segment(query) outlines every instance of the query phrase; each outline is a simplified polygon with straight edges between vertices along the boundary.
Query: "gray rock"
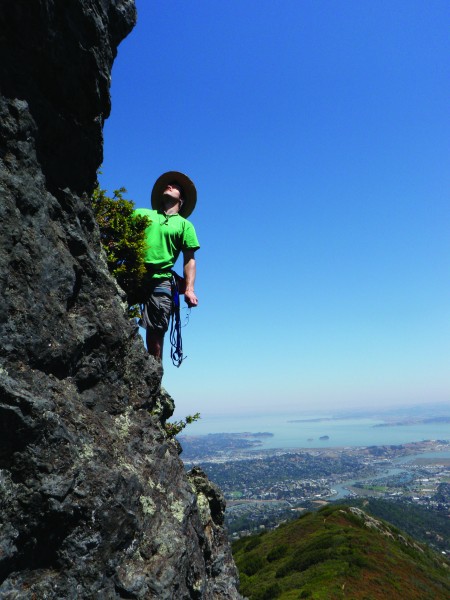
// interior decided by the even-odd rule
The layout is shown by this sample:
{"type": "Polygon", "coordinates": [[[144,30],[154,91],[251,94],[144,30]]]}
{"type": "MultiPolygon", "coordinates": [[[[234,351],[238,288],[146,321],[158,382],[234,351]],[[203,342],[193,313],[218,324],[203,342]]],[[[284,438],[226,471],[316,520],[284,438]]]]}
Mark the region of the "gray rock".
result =
{"type": "Polygon", "coordinates": [[[119,43],[132,28],[136,18],[133,0],[3,0],[0,9],[1,87],[0,116],[0,598],[76,599],[83,598],[238,599],[237,574],[223,528],[224,498],[200,471],[187,475],[178,456],[179,446],[166,436],[163,424],[173,411],[173,400],[161,387],[161,368],[146,352],[135,327],[126,317],[123,294],[107,272],[89,199],[102,158],[102,125],[110,110],[109,88],[111,67],[119,43]]]}

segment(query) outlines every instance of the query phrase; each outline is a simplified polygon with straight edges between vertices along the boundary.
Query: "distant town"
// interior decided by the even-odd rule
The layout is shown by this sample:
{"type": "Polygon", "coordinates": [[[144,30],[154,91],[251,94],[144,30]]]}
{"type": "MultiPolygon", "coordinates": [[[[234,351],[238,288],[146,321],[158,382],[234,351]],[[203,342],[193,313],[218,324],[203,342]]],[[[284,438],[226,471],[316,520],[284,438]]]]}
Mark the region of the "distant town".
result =
{"type": "MultiPolygon", "coordinates": [[[[305,449],[287,449],[269,450],[257,449],[257,440],[262,434],[219,434],[191,437],[182,435],[179,440],[183,448],[182,457],[187,468],[198,464],[222,490],[227,501],[226,520],[232,540],[259,530],[272,528],[284,520],[325,503],[350,497],[379,498],[405,502],[450,515],[450,440],[431,440],[398,445],[305,449]]],[[[450,554],[450,540],[438,545],[450,554]]]]}

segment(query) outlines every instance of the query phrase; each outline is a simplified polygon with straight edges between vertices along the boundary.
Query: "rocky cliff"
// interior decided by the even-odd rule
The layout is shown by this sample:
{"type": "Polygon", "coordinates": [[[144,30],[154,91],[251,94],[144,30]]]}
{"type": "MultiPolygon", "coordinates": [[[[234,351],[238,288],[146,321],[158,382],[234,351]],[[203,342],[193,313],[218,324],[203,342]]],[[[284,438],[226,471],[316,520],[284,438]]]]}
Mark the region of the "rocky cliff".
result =
{"type": "Polygon", "coordinates": [[[146,353],[135,328],[126,317],[121,294],[107,272],[100,249],[99,234],[88,201],[102,157],[102,125],[110,110],[109,89],[111,66],[119,43],[134,26],[136,16],[133,0],[2,0],[0,7],[0,197],[0,525],[0,597],[48,599],[103,598],[225,598],[237,598],[236,571],[222,526],[224,505],[221,494],[198,469],[186,475],[174,442],[166,437],[162,424],[172,411],[172,400],[160,390],[161,369],[146,353]]]}

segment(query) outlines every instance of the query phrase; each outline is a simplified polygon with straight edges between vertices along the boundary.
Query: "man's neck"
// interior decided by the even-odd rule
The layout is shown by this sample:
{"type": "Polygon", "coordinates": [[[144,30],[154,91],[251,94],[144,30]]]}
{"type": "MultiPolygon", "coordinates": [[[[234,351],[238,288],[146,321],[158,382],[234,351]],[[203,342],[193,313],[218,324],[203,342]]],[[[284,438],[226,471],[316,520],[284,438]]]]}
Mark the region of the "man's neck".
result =
{"type": "Polygon", "coordinates": [[[170,207],[172,208],[164,209],[164,213],[167,215],[174,215],[179,213],[177,207],[170,207]]]}
{"type": "Polygon", "coordinates": [[[169,201],[165,201],[162,206],[163,212],[167,215],[171,215],[178,214],[179,212],[179,206],[178,202],[173,203],[169,201]]]}

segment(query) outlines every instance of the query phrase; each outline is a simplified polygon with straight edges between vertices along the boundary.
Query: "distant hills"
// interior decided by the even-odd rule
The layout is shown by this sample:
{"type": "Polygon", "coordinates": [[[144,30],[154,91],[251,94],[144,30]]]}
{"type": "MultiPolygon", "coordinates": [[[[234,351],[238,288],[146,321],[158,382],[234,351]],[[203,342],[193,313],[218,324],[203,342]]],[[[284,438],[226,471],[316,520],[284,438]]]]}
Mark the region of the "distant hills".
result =
{"type": "Polygon", "coordinates": [[[448,600],[450,596],[450,564],[446,557],[419,543],[395,527],[373,517],[356,507],[329,505],[314,513],[305,513],[298,519],[282,525],[273,531],[241,539],[233,544],[233,552],[241,577],[241,594],[251,600],[295,600],[305,598],[320,600],[350,599],[355,600],[448,600]]]}

